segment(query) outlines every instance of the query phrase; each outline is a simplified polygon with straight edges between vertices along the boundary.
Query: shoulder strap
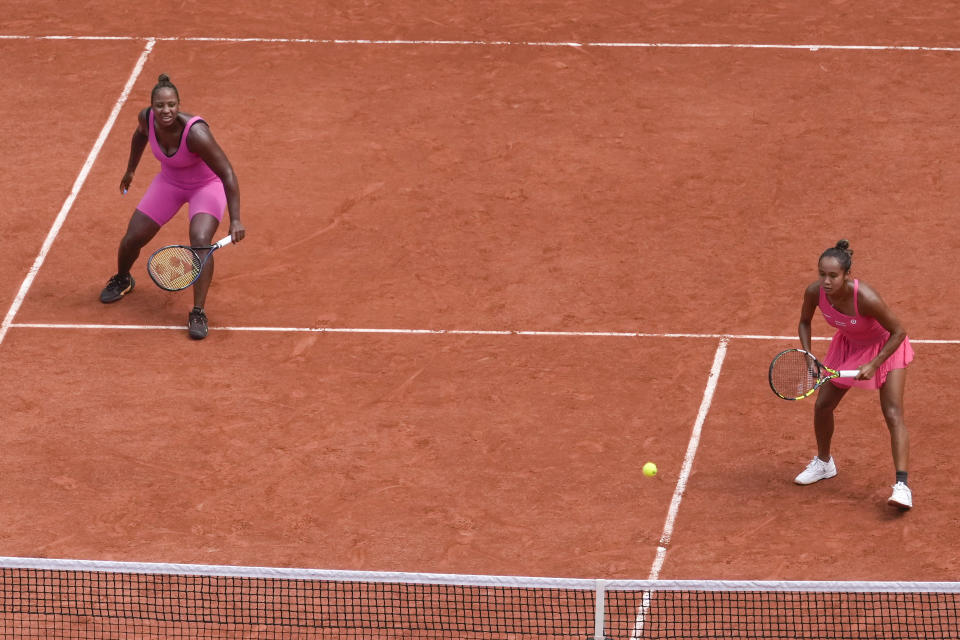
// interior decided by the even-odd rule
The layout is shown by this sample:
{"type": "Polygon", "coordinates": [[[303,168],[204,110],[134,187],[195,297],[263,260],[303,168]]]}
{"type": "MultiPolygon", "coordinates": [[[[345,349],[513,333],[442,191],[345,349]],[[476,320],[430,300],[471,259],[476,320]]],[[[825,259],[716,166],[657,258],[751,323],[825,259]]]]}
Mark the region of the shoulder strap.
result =
{"type": "MultiPolygon", "coordinates": [[[[191,150],[189,148],[188,142],[190,130],[192,129],[193,125],[199,122],[204,122],[206,125],[206,121],[201,116],[195,115],[190,118],[186,124],[184,129],[182,141],[182,145],[187,145],[187,150],[191,150]]],[[[209,127],[209,123],[207,126],[209,127]]]]}

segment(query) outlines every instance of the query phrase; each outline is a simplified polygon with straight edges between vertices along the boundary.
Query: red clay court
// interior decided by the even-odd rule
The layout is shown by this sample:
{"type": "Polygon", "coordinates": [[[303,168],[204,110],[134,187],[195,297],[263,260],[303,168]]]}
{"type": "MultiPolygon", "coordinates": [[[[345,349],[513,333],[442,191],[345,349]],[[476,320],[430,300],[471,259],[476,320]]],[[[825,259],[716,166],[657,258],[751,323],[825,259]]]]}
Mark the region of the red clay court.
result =
{"type": "MultiPolygon", "coordinates": [[[[954,581],[958,580],[955,385],[959,354],[955,212],[960,198],[960,148],[954,126],[960,97],[960,23],[951,2],[929,2],[922,17],[895,3],[850,2],[817,9],[735,2],[334,3],[328,6],[214,2],[195,8],[0,2],[5,133],[0,224],[0,349],[2,492],[0,556],[602,579],[954,581]],[[160,72],[171,75],[186,111],[204,116],[239,176],[246,241],[222,250],[208,301],[211,335],[200,344],[185,336],[189,293],[171,294],[152,286],[142,258],[134,268],[137,290],[116,305],[101,305],[96,295],[115,268],[116,243],[158,164],[147,152],[128,195],[117,193],[136,121],[160,72]],[[906,395],[915,509],[902,515],[884,504],[894,474],[876,393],[853,392],[840,407],[834,449],[841,475],[808,488],[791,483],[813,453],[812,405],[775,399],[765,380],[772,355],[794,345],[803,287],[816,277],[816,257],[841,237],[851,240],[856,275],[875,285],[906,325],[918,356],[909,371],[906,395]],[[653,480],[639,471],[648,459],[660,467],[653,480]]],[[[186,241],[186,214],[182,211],[147,248],[186,241]]]]}

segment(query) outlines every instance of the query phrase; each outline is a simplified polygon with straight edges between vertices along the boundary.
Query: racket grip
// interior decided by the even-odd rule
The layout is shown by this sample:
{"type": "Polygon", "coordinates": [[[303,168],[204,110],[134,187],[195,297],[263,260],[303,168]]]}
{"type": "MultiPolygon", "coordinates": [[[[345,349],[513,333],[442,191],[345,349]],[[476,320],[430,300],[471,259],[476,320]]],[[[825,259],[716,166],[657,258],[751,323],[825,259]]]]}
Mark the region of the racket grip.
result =
{"type": "Polygon", "coordinates": [[[232,243],[232,236],[228,235],[217,242],[213,245],[212,249],[218,249],[223,247],[232,243]]]}
{"type": "Polygon", "coordinates": [[[842,370],[838,371],[839,377],[846,378],[853,378],[859,375],[859,369],[857,370],[842,370]]]}

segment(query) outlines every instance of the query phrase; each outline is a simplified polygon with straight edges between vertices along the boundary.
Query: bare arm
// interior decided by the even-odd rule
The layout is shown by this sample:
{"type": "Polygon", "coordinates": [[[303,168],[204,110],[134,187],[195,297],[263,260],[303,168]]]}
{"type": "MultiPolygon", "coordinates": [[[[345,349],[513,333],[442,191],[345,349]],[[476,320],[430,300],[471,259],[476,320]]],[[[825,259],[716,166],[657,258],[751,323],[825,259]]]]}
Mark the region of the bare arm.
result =
{"type": "Polygon", "coordinates": [[[895,352],[907,336],[906,330],[893,312],[873,289],[861,281],[859,289],[858,309],[862,315],[873,317],[891,334],[880,350],[876,357],[869,362],[860,366],[860,373],[857,379],[870,379],[881,364],[895,352]]]}
{"type": "Polygon", "coordinates": [[[811,344],[811,322],[819,302],[819,283],[815,282],[808,286],[804,292],[803,303],[798,327],[798,331],[801,347],[808,352],[812,353],[811,344]]]}
{"type": "Polygon", "coordinates": [[[120,191],[125,194],[128,190],[140,161],[144,150],[148,141],[148,136],[149,126],[147,122],[147,115],[150,109],[143,109],[138,116],[138,126],[134,132],[131,141],[131,145],[127,169],[120,183],[120,191]]]}
{"type": "Polygon", "coordinates": [[[238,181],[231,164],[226,155],[215,140],[206,123],[198,121],[189,131],[187,141],[189,150],[199,155],[215,174],[219,177],[223,184],[227,200],[227,206],[230,218],[230,232],[234,242],[240,242],[245,236],[245,229],[240,219],[240,201],[238,181]]]}

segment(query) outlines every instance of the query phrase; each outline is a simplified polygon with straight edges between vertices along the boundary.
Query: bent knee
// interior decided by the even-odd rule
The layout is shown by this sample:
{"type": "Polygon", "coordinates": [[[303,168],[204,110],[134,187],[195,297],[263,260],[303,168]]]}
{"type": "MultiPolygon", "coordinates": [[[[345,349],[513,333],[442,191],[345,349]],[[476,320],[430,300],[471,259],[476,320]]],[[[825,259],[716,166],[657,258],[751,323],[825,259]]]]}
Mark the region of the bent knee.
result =
{"type": "Polygon", "coordinates": [[[140,249],[146,245],[151,240],[155,234],[151,232],[142,230],[128,230],[121,240],[121,244],[128,249],[140,249]]]}
{"type": "Polygon", "coordinates": [[[825,396],[818,396],[815,403],[815,413],[819,415],[828,415],[833,413],[839,403],[838,401],[828,400],[823,397],[825,396]]]}

